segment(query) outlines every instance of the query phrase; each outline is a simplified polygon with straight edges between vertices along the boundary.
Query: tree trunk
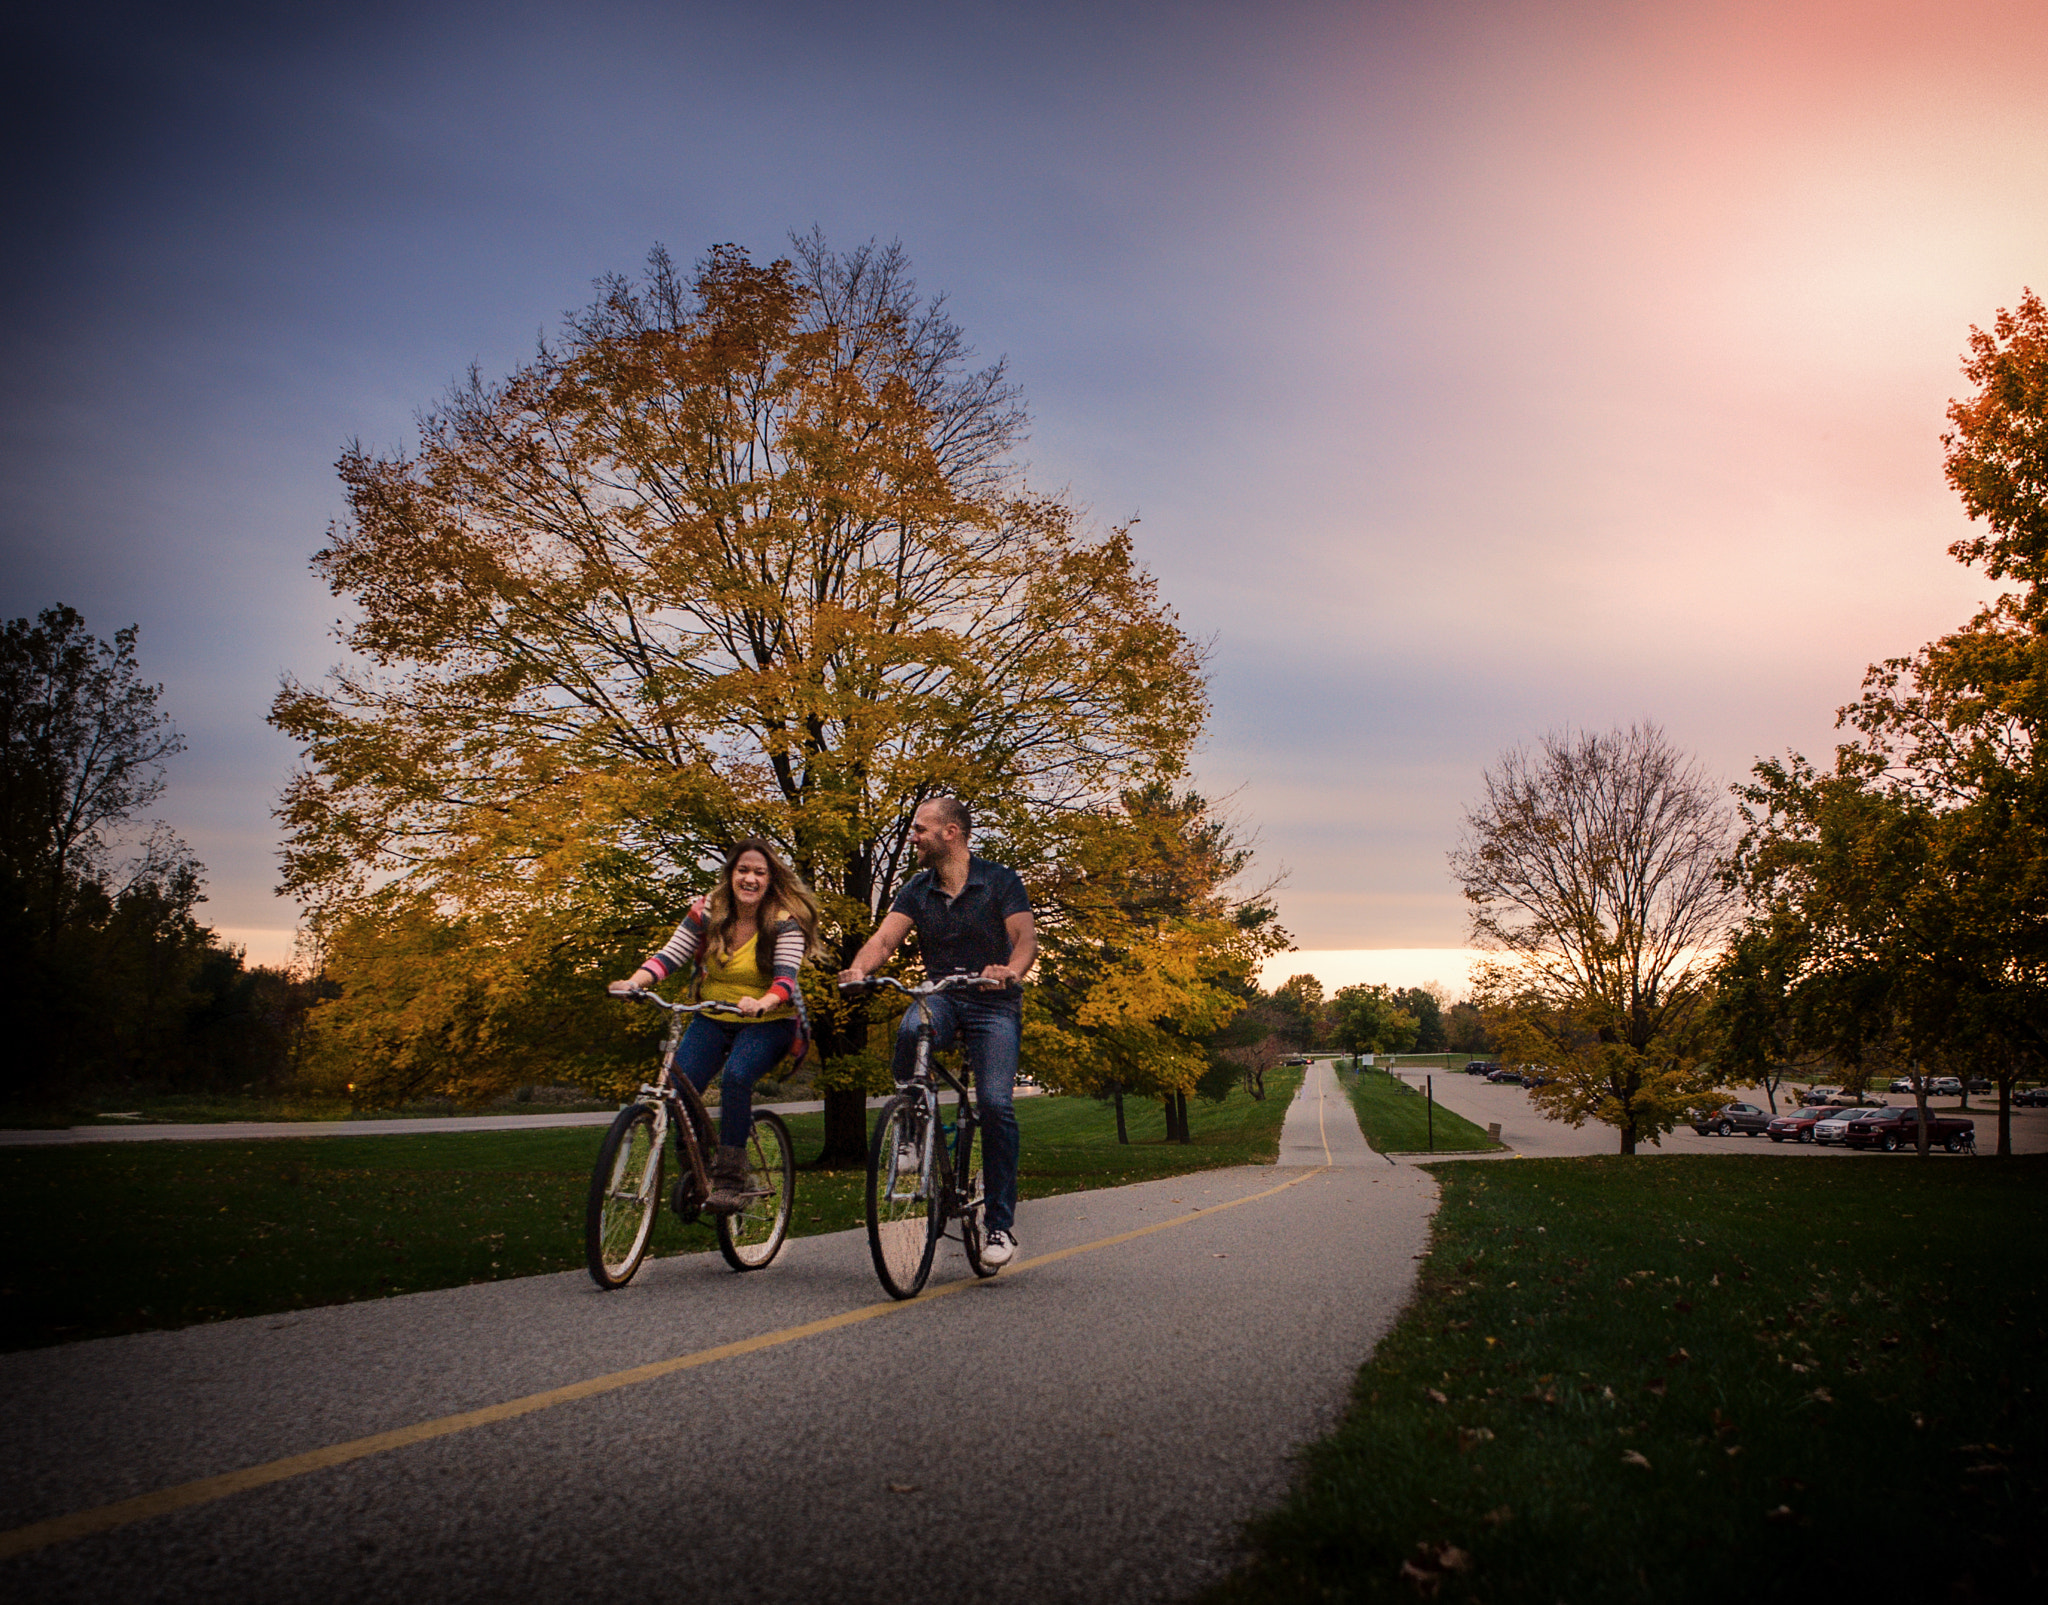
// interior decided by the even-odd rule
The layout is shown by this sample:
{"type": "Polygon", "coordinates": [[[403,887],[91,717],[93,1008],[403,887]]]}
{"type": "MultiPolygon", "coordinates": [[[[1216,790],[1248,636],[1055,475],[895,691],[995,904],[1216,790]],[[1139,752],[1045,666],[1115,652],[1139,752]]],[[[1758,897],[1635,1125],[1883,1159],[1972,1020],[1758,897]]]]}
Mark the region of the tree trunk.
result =
{"type": "Polygon", "coordinates": [[[1996,1153],[1998,1157],[2011,1157],[2010,1110],[2014,1076],[2001,1076],[1997,1083],[1999,1101],[1998,1114],[1998,1135],[1996,1153]]]}
{"type": "Polygon", "coordinates": [[[1178,1141],[1183,1144],[1191,1143],[1191,1135],[1186,1091],[1178,1091],[1173,1096],[1177,1109],[1178,1131],[1178,1141]]]}
{"type": "Polygon", "coordinates": [[[1637,1134],[1633,1125],[1627,1125],[1620,1128],[1620,1143],[1619,1152],[1624,1155],[1634,1155],[1637,1150],[1637,1134]]]}
{"type": "Polygon", "coordinates": [[[865,1094],[857,1089],[827,1089],[824,1094],[824,1145],[812,1169],[831,1169],[862,1165],[866,1162],[868,1139],[865,1116],[865,1094]]]}
{"type": "Polygon", "coordinates": [[[1113,1085],[1112,1095],[1116,1117],[1117,1139],[1120,1144],[1128,1145],[1130,1140],[1128,1136],[1123,1098],[1123,1088],[1120,1082],[1113,1085]]]}
{"type": "Polygon", "coordinates": [[[1181,1140],[1175,1093],[1168,1092],[1162,1096],[1162,1102],[1166,1128],[1166,1141],[1173,1142],[1181,1140]]]}

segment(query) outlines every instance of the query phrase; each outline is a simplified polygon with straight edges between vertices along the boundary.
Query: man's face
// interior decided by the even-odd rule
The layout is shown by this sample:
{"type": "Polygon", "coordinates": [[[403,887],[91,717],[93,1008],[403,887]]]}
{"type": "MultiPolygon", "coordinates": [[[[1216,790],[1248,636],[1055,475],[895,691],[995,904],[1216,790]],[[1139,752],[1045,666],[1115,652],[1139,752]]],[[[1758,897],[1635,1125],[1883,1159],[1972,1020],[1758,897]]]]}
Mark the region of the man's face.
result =
{"type": "Polygon", "coordinates": [[[925,804],[915,812],[911,829],[912,848],[921,865],[928,868],[935,867],[946,857],[955,829],[948,823],[943,823],[933,805],[925,804]]]}

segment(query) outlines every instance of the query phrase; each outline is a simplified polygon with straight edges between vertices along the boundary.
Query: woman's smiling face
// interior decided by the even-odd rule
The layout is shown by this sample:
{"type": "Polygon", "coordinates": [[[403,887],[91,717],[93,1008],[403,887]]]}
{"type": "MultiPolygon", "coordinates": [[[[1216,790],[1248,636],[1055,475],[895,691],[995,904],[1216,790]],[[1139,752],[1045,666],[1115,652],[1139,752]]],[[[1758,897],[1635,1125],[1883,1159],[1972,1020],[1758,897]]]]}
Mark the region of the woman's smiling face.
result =
{"type": "Polygon", "coordinates": [[[731,885],[734,902],[739,908],[750,911],[757,910],[770,883],[769,866],[761,853],[750,848],[739,856],[731,871],[731,885]]]}

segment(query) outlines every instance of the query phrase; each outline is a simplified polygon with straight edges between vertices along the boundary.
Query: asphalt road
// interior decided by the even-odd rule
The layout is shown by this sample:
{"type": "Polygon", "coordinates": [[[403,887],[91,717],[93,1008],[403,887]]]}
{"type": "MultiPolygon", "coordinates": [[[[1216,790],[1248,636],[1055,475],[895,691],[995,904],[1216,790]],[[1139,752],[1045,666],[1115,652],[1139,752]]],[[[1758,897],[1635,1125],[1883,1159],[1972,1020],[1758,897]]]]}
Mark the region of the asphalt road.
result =
{"type": "Polygon", "coordinates": [[[12,1600],[538,1600],[678,1596],[697,1602],[1147,1601],[1181,1598],[1229,1565],[1238,1524],[1283,1492],[1293,1450],[1332,1424],[1356,1369],[1407,1298],[1437,1193],[1429,1175],[1370,1155],[1325,1070],[1308,1078],[1287,1126],[1286,1160],[1313,1146],[1315,1163],[1234,1169],[1031,1203],[1020,1210],[1021,1259],[993,1282],[975,1283],[950,1245],[924,1297],[901,1306],[880,1298],[861,1233],[796,1240],[766,1272],[735,1277],[714,1254],[655,1261],[623,1292],[600,1294],[580,1272],[0,1356],[0,1594],[12,1600]]]}

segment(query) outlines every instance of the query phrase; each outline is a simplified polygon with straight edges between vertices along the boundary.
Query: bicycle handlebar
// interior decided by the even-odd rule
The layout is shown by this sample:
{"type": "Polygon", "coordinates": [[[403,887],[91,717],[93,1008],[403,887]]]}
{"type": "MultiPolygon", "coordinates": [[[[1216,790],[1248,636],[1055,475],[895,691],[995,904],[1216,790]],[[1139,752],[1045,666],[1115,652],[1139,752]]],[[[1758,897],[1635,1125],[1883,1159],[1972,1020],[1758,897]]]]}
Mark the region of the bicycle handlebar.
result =
{"type": "Polygon", "coordinates": [[[893,977],[872,975],[859,982],[839,981],[838,986],[842,994],[889,988],[913,998],[957,990],[1004,990],[1005,983],[980,975],[956,974],[908,986],[893,977]]]}
{"type": "Polygon", "coordinates": [[[707,1000],[697,1003],[672,1003],[648,989],[630,989],[622,991],[612,991],[608,994],[618,999],[648,1002],[676,1014],[693,1014],[708,1013],[731,1016],[740,1019],[748,1019],[753,1017],[745,1015],[732,1004],[719,1000],[707,1000]]]}

